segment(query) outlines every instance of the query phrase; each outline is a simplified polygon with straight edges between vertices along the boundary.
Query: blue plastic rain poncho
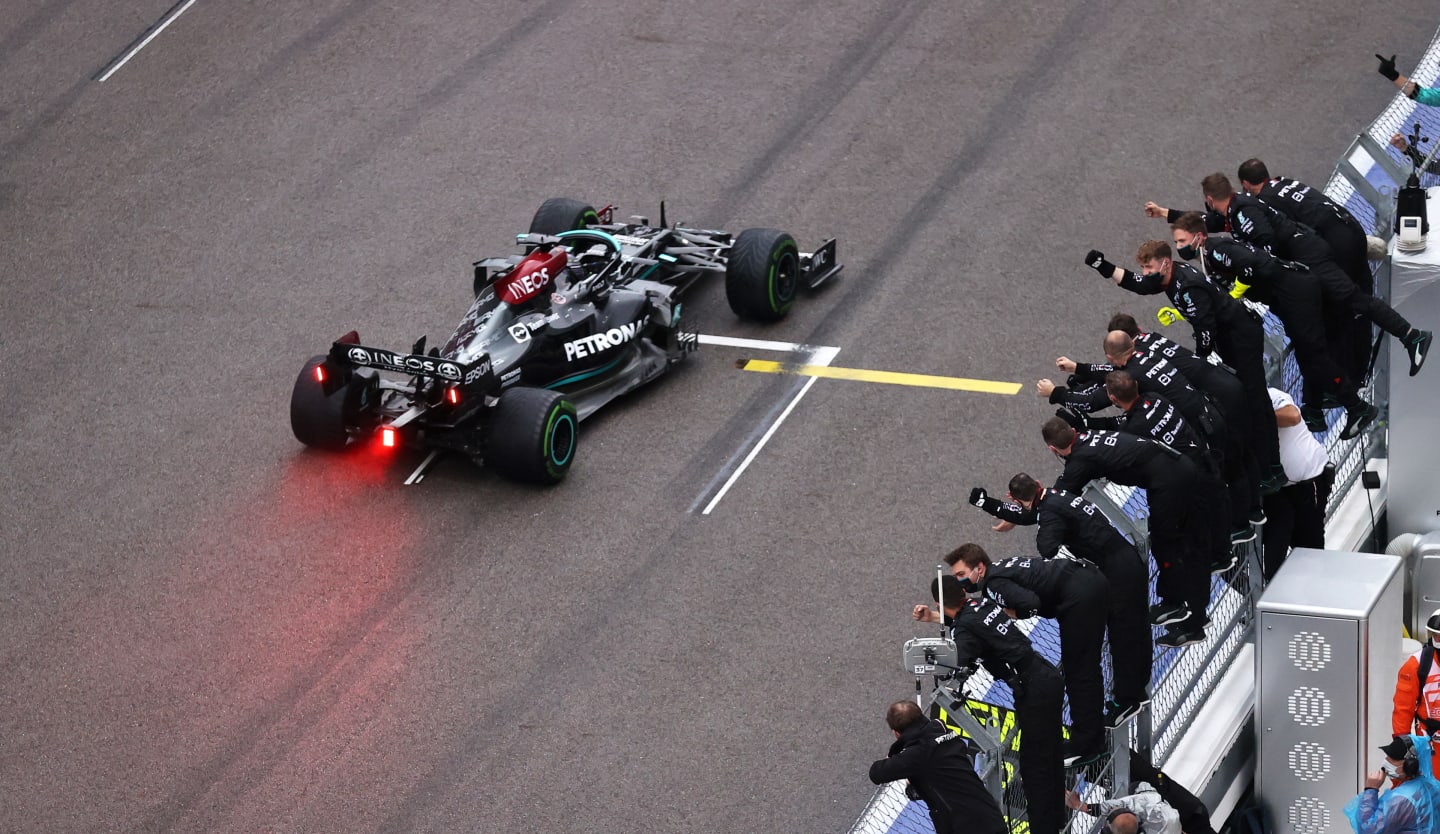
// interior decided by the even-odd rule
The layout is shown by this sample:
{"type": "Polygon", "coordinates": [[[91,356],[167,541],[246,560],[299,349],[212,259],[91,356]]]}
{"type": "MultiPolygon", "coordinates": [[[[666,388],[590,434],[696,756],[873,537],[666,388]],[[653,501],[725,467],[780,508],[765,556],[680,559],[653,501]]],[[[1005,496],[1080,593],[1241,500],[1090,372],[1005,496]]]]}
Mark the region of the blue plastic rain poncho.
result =
{"type": "Polygon", "coordinates": [[[1410,736],[1411,741],[1417,750],[1420,775],[1395,786],[1382,795],[1375,789],[1366,789],[1344,806],[1344,812],[1356,834],[1440,834],[1440,784],[1433,775],[1429,739],[1425,736],[1410,736]]]}

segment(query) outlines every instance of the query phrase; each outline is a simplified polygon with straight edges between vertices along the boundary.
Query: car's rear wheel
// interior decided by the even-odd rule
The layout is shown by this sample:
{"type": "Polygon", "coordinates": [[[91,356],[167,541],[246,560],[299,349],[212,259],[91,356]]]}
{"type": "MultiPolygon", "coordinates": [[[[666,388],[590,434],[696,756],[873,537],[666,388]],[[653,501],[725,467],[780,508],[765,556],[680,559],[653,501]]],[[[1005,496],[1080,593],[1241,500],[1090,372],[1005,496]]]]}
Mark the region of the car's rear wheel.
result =
{"type": "Polygon", "coordinates": [[[727,299],[732,310],[742,318],[771,321],[783,318],[793,302],[799,285],[801,267],[798,246],[790,234],[776,229],[747,229],[739,234],[729,250],[725,279],[727,299]]]}
{"type": "Polygon", "coordinates": [[[484,439],[485,464],[509,479],[541,484],[556,484],[564,478],[573,461],[578,441],[578,418],[574,406],[558,392],[538,388],[514,387],[503,392],[489,419],[484,439]]]}
{"type": "Polygon", "coordinates": [[[322,365],[326,356],[314,356],[306,362],[296,380],[292,393],[290,412],[292,431],[297,440],[308,446],[330,450],[339,450],[345,448],[349,434],[348,429],[355,424],[355,419],[360,407],[361,387],[351,379],[327,392],[325,384],[316,376],[316,368],[322,365]]]}
{"type": "Polygon", "coordinates": [[[553,235],[599,223],[598,214],[592,206],[579,200],[568,198],[551,198],[544,201],[534,214],[528,230],[532,233],[553,235]]]}

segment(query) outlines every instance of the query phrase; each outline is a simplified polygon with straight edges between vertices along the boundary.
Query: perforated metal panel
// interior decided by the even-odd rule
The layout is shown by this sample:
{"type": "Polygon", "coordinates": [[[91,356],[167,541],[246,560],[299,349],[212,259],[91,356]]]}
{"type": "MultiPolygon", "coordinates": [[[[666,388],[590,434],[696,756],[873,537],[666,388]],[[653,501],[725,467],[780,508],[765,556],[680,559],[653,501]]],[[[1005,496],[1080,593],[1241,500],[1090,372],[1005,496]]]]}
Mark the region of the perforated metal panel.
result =
{"type": "Polygon", "coordinates": [[[1332,661],[1332,651],[1330,645],[1319,632],[1302,631],[1291,637],[1287,645],[1287,653],[1294,666],[1305,671],[1323,671],[1332,661]]]}
{"type": "Polygon", "coordinates": [[[1288,714],[1299,724],[1308,727],[1317,727],[1327,722],[1332,715],[1332,703],[1322,690],[1312,687],[1301,686],[1289,695],[1286,702],[1288,714]]]}
{"type": "Polygon", "coordinates": [[[1323,801],[1315,797],[1303,796],[1295,798],[1290,805],[1286,818],[1290,830],[1294,834],[1321,834],[1330,830],[1332,823],[1332,813],[1323,801]]]}
{"type": "Polygon", "coordinates": [[[1343,834],[1327,810],[1326,802],[1333,803],[1348,790],[1348,782],[1337,774],[1354,770],[1359,764],[1354,717],[1362,711],[1361,685],[1354,670],[1360,659],[1360,630],[1357,620],[1261,612],[1256,655],[1263,654],[1256,691],[1276,707],[1257,711],[1260,736],[1257,787],[1270,800],[1270,808],[1286,807],[1285,820],[1293,834],[1343,834]],[[1273,800],[1284,798],[1284,806],[1273,800]]]}
{"type": "Polygon", "coordinates": [[[1295,776],[1303,781],[1314,782],[1320,781],[1332,771],[1332,757],[1325,747],[1315,742],[1302,742],[1292,747],[1288,756],[1288,763],[1295,776]]]}
{"type": "Polygon", "coordinates": [[[1265,807],[1277,834],[1349,834],[1348,823],[1338,810],[1358,791],[1367,765],[1375,765],[1379,735],[1388,740],[1388,699],[1398,667],[1403,574],[1397,557],[1298,550],[1287,561],[1257,606],[1256,665],[1257,797],[1265,807]]]}

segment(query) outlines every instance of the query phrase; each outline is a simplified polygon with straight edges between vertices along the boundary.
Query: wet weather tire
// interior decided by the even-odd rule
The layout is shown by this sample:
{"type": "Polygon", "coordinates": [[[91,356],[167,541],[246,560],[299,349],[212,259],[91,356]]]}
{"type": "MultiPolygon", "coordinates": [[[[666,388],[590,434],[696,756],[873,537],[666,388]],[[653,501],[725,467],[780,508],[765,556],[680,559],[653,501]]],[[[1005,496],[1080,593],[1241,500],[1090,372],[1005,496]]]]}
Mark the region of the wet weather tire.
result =
{"type": "Polygon", "coordinates": [[[358,387],[353,384],[347,384],[328,394],[315,376],[315,368],[324,362],[326,356],[315,356],[306,362],[296,381],[292,394],[290,413],[292,432],[299,441],[307,446],[330,450],[341,450],[347,445],[349,427],[357,410],[358,387]]]}
{"type": "Polygon", "coordinates": [[[732,310],[741,318],[775,322],[785,316],[794,300],[799,283],[801,266],[798,247],[792,236],[785,232],[773,229],[747,229],[739,234],[729,250],[725,278],[727,300],[732,310]]]}
{"type": "Polygon", "coordinates": [[[544,201],[533,216],[529,229],[531,233],[554,235],[567,231],[583,228],[588,225],[599,223],[598,215],[593,207],[581,201],[569,198],[551,198],[544,201]]]}
{"type": "Polygon", "coordinates": [[[515,387],[504,392],[490,417],[484,441],[484,459],[487,466],[509,479],[540,484],[556,484],[564,478],[574,458],[578,439],[578,418],[574,406],[558,392],[535,388],[515,387]]]}

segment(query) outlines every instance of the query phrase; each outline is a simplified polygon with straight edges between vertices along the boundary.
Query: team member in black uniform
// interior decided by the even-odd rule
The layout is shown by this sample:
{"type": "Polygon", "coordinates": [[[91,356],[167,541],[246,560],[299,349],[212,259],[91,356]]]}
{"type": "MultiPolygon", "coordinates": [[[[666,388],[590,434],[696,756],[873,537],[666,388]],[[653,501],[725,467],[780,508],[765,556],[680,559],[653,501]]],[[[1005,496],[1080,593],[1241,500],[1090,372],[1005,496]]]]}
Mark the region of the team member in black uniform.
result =
{"type": "Polygon", "coordinates": [[[1043,559],[1056,558],[1062,545],[1074,556],[1096,564],[1109,585],[1106,624],[1113,662],[1112,699],[1107,703],[1104,724],[1113,729],[1135,714],[1151,699],[1147,693],[1152,670],[1151,635],[1146,611],[1148,592],[1148,574],[1145,561],[1095,505],[1079,495],[1044,488],[1028,474],[1018,473],[1009,481],[1009,503],[990,498],[983,488],[971,489],[970,503],[1000,520],[995,529],[1002,532],[1018,525],[1039,525],[1036,540],[1037,551],[1043,559]]]}
{"type": "MultiPolygon", "coordinates": [[[[1206,470],[1228,489],[1230,540],[1237,543],[1253,539],[1255,534],[1251,524],[1252,513],[1258,522],[1261,506],[1258,471],[1254,465],[1246,465],[1244,456],[1249,452],[1234,442],[1221,413],[1203,392],[1194,387],[1168,358],[1156,352],[1137,350],[1132,338],[1122,331],[1111,331],[1105,336],[1104,349],[1108,362],[1081,364],[1063,356],[1056,360],[1057,367],[1070,373],[1080,383],[1102,383],[1094,388],[1051,394],[1050,402],[1060,401],[1081,411],[1095,410],[1096,406],[1111,404],[1102,384],[1107,373],[1121,369],[1129,372],[1144,394],[1158,394],[1178,407],[1186,423],[1193,427],[1214,459],[1215,466],[1206,470]]],[[[1216,554],[1214,561],[1229,560],[1227,554],[1216,554]]]]}
{"type": "MultiPolygon", "coordinates": [[[[1085,263],[1123,288],[1144,296],[1164,292],[1191,325],[1196,347],[1193,354],[1162,351],[1196,387],[1206,391],[1223,411],[1227,427],[1249,452],[1257,471],[1262,493],[1272,491],[1285,484],[1279,458],[1277,433],[1270,427],[1268,398],[1262,394],[1266,385],[1264,362],[1264,334],[1260,316],[1204,278],[1192,265],[1174,262],[1169,244],[1162,241],[1146,241],[1140,248],[1136,258],[1144,272],[1140,275],[1112,264],[1097,250],[1090,250],[1085,263]],[[1234,374],[1221,376],[1225,372],[1204,359],[1217,350],[1234,374]]],[[[1143,342],[1139,329],[1117,326],[1112,319],[1110,330],[1126,330],[1144,350],[1153,345],[1147,336],[1143,342]]]]}
{"type": "Polygon", "coordinates": [[[1121,413],[1117,416],[1102,416],[1065,413],[1058,414],[1075,428],[1082,431],[1091,429],[1120,431],[1160,441],[1178,450],[1209,475],[1215,476],[1214,460],[1200,437],[1181,415],[1179,409],[1158,393],[1141,393],[1135,377],[1127,371],[1117,370],[1106,375],[1104,386],[1109,400],[1121,413]]]}
{"type": "Polygon", "coordinates": [[[1321,294],[1316,283],[1289,264],[1242,242],[1210,238],[1200,213],[1191,212],[1180,216],[1171,227],[1178,254],[1187,258],[1198,256],[1209,275],[1226,284],[1236,280],[1250,285],[1249,294],[1267,304],[1283,324],[1293,347],[1302,378],[1305,422],[1313,432],[1324,431],[1326,426],[1320,404],[1323,394],[1332,394],[1346,410],[1347,418],[1341,439],[1353,438],[1378,415],[1378,410],[1358,396],[1358,384],[1332,356],[1326,346],[1321,294]]]}
{"type": "Polygon", "coordinates": [[[1070,558],[1044,559],[1020,556],[993,563],[980,544],[965,543],[943,558],[963,584],[971,584],[1019,620],[1040,616],[1058,621],[1061,647],[1061,669],[1070,705],[1071,735],[1064,762],[1069,767],[1098,759],[1104,752],[1103,714],[1104,686],[1101,665],[1106,617],[1108,583],[1094,564],[1070,558]]]}
{"type": "Polygon", "coordinates": [[[869,779],[877,785],[903,779],[908,779],[910,791],[924,801],[937,834],[1008,834],[1008,827],[998,803],[987,791],[977,775],[967,740],[935,719],[928,718],[913,701],[896,701],[887,708],[886,721],[896,738],[886,758],[873,762],[869,770],[869,779]]]}
{"type": "Polygon", "coordinates": [[[1210,589],[1209,565],[1228,557],[1229,546],[1223,509],[1210,482],[1195,464],[1167,444],[1122,432],[1098,431],[1079,432],[1057,416],[1044,423],[1041,434],[1050,451],[1065,460],[1065,469],[1054,488],[1077,494],[1091,481],[1101,476],[1115,483],[1144,488],[1149,506],[1150,545],[1159,572],[1156,589],[1161,601],[1151,609],[1152,623],[1171,626],[1157,643],[1163,646],[1181,646],[1202,640],[1210,589]]]}
{"type": "MultiPolygon", "coordinates": [[[[1293,179],[1271,176],[1263,160],[1252,158],[1239,165],[1238,176],[1242,190],[1275,211],[1314,230],[1330,247],[1333,258],[1361,293],[1374,294],[1374,283],[1368,259],[1366,233],[1357,219],[1346,209],[1332,201],[1321,192],[1293,179]]],[[[1368,318],[1352,314],[1350,340],[1352,350],[1347,360],[1342,362],[1353,378],[1362,379],[1366,374],[1372,337],[1372,325],[1368,318]]]]}
{"type": "MultiPolygon", "coordinates": [[[[1106,376],[1106,391],[1112,403],[1123,412],[1119,417],[1089,417],[1064,413],[1058,414],[1078,430],[1096,429],[1121,431],[1161,441],[1184,453],[1207,475],[1217,496],[1225,487],[1214,477],[1213,459],[1204,452],[1196,434],[1180,415],[1178,409],[1158,394],[1149,393],[1142,396],[1133,377],[1125,371],[1115,371],[1106,376]]],[[[1256,536],[1254,528],[1245,517],[1245,510],[1233,502],[1236,496],[1233,492],[1228,503],[1231,507],[1230,543],[1233,545],[1254,540],[1256,536]]],[[[1225,556],[1211,563],[1211,573],[1222,573],[1234,567],[1239,558],[1232,548],[1225,556]]],[[[1251,513],[1263,517],[1263,513],[1258,508],[1251,513]]],[[[1258,493],[1251,493],[1258,502],[1258,493]]]]}
{"type": "Polygon", "coordinates": [[[1194,386],[1167,357],[1155,352],[1137,350],[1133,338],[1121,331],[1108,331],[1103,342],[1106,363],[1079,363],[1065,355],[1056,359],[1057,368],[1070,374],[1078,385],[1073,389],[1040,385],[1036,389],[1053,404],[1070,406],[1081,412],[1092,412],[1111,405],[1103,389],[1105,376],[1114,370],[1125,370],[1135,378],[1142,392],[1161,394],[1176,405],[1189,423],[1196,428],[1207,447],[1218,457],[1225,450],[1225,423],[1219,410],[1213,407],[1205,394],[1194,386]]]}
{"type": "MultiPolygon", "coordinates": [[[[944,576],[944,623],[950,627],[962,667],[979,662],[998,680],[1007,681],[1014,693],[1015,712],[1021,735],[1019,765],[1032,834],[1058,834],[1065,823],[1064,797],[1065,787],[1061,750],[1062,738],[1063,681],[1056,668],[1034,651],[1028,639],[999,606],[983,597],[968,598],[959,580],[953,576],[944,576]]],[[[941,623],[941,613],[925,605],[915,605],[912,615],[916,621],[941,623]]],[[[931,597],[939,599],[939,584],[932,579],[931,597]]]]}
{"type": "MultiPolygon", "coordinates": [[[[1335,310],[1348,311],[1363,316],[1400,340],[1410,356],[1410,376],[1417,374],[1425,359],[1432,337],[1429,332],[1416,329],[1384,301],[1360,290],[1335,261],[1329,246],[1311,229],[1272,209],[1248,194],[1236,194],[1227,177],[1220,172],[1207,176],[1201,183],[1208,210],[1225,215],[1229,231],[1239,240],[1253,244],[1278,258],[1303,264],[1308,268],[1306,273],[1318,281],[1325,299],[1335,310]]],[[[1350,328],[1331,319],[1331,336],[1334,341],[1348,343],[1350,328]]],[[[1164,208],[1164,216],[1173,224],[1182,212],[1164,208]]]]}
{"type": "MultiPolygon", "coordinates": [[[[1232,442],[1229,452],[1237,458],[1244,476],[1259,484],[1261,494],[1269,494],[1284,484],[1284,468],[1278,465],[1271,471],[1261,464],[1259,456],[1269,451],[1278,457],[1278,432],[1274,438],[1275,450],[1265,450],[1267,439],[1264,432],[1255,430],[1251,420],[1253,413],[1252,397],[1247,391],[1244,384],[1231,368],[1209,362],[1182,345],[1156,333],[1141,330],[1133,316],[1125,313],[1116,313],[1106,326],[1130,335],[1137,349],[1161,355],[1170,360],[1193,385],[1203,391],[1219,409],[1226,422],[1232,442]],[[1262,478],[1261,473],[1266,471],[1272,474],[1262,478]]],[[[1251,516],[1252,523],[1263,524],[1263,518],[1251,516]]]]}

